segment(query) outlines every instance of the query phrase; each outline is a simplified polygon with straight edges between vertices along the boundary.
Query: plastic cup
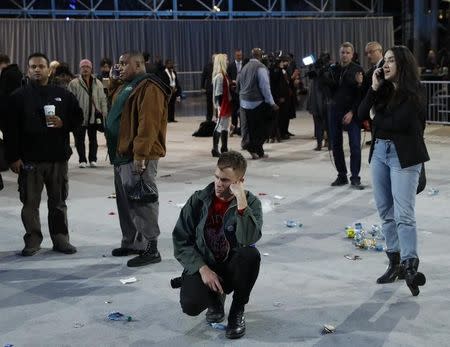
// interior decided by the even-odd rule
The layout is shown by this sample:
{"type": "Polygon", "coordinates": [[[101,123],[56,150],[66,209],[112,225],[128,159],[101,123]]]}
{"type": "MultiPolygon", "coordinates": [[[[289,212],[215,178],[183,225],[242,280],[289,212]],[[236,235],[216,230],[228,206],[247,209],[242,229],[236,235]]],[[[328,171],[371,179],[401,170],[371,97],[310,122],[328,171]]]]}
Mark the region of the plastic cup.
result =
{"type": "Polygon", "coordinates": [[[54,127],[54,124],[49,121],[49,117],[51,116],[55,116],[55,105],[45,105],[44,108],[44,112],[46,119],[46,123],[47,127],[54,127]]]}

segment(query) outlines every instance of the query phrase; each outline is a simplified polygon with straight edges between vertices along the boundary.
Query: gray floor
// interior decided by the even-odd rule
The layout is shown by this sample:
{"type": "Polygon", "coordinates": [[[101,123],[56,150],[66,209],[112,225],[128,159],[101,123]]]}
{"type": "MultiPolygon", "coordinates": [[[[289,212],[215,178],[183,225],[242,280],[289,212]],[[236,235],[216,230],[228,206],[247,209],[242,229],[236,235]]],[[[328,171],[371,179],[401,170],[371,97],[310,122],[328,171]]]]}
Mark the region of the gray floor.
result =
{"type": "MultiPolygon", "coordinates": [[[[159,167],[161,250],[163,261],[159,264],[138,269],[129,269],[124,265],[126,260],[110,257],[111,248],[119,245],[121,235],[117,216],[108,213],[116,211],[115,200],[106,198],[113,192],[111,167],[102,160],[98,169],[78,169],[76,154],[70,162],[70,197],[68,201],[71,237],[80,252],[70,256],[52,253],[47,230],[45,197],[41,208],[45,250],[28,259],[17,255],[23,246],[20,207],[14,173],[4,173],[6,188],[0,194],[0,345],[35,346],[218,346],[226,345],[251,346],[449,346],[450,289],[449,214],[450,189],[449,128],[433,126],[427,128],[427,144],[432,160],[427,166],[428,186],[438,188],[440,192],[432,197],[425,192],[417,197],[417,216],[421,267],[429,279],[419,297],[413,298],[403,281],[387,285],[375,285],[375,278],[385,270],[386,260],[383,254],[372,251],[357,250],[344,236],[344,226],[358,221],[370,226],[378,222],[370,184],[370,171],[367,164],[368,148],[363,151],[362,180],[368,187],[363,191],[354,191],[346,187],[330,189],[329,184],[336,176],[327,151],[314,152],[311,118],[303,113],[292,124],[293,140],[266,146],[269,159],[249,162],[246,187],[255,193],[261,193],[264,209],[264,236],[257,246],[263,255],[261,272],[247,309],[247,334],[243,339],[232,342],[225,339],[223,332],[207,326],[202,315],[195,318],[182,315],[178,302],[178,291],[169,288],[169,279],[180,274],[181,268],[172,255],[171,232],[182,204],[194,190],[202,188],[211,181],[215,161],[210,156],[211,138],[191,138],[201,118],[182,118],[168,128],[168,154],[159,167]],[[106,314],[116,310],[133,317],[133,322],[115,322],[106,320],[106,314]],[[336,333],[320,335],[323,323],[336,326],[336,333]],[[283,225],[288,218],[302,223],[304,227],[291,229],[283,225]],[[361,255],[362,261],[351,261],[343,257],[348,253],[361,255]],[[138,279],[136,283],[124,285],[118,280],[132,276],[138,279]],[[274,195],[285,197],[279,201],[274,195]]],[[[233,137],[230,148],[239,149],[239,138],[233,137]]],[[[100,158],[105,159],[105,146],[100,147],[100,158]]]]}

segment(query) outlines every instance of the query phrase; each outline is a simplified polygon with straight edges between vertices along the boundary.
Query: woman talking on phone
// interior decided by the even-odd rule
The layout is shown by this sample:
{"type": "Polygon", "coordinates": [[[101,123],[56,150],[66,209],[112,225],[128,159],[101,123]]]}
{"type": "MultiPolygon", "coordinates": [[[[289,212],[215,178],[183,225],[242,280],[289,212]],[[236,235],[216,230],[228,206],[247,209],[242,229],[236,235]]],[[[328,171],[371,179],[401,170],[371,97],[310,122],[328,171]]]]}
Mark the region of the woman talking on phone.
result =
{"type": "Polygon", "coordinates": [[[377,283],[389,283],[404,278],[413,296],[419,295],[419,287],[425,284],[425,276],[418,271],[419,260],[417,250],[417,233],[415,217],[415,198],[422,164],[429,159],[423,136],[425,125],[426,106],[420,83],[417,63],[408,48],[404,46],[394,46],[385,53],[383,67],[375,70],[372,79],[372,85],[359,107],[358,117],[362,120],[367,119],[373,115],[372,141],[369,159],[372,174],[374,197],[378,212],[382,222],[382,230],[386,240],[386,251],[389,261],[389,265],[385,273],[377,279],[377,283]]]}

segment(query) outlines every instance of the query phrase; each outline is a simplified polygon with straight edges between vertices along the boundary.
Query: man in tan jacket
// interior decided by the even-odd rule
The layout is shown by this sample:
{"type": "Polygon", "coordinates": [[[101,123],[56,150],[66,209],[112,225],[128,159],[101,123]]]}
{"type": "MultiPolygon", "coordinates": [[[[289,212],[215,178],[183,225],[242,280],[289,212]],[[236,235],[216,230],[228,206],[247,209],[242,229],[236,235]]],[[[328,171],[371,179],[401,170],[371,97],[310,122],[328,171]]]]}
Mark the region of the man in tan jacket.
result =
{"type": "Polygon", "coordinates": [[[112,250],[112,256],[127,256],[133,254],[140,255],[128,261],[127,266],[132,267],[142,266],[162,261],[157,248],[157,239],[159,235],[157,189],[155,181],[159,157],[164,157],[166,152],[165,142],[166,138],[168,101],[171,95],[171,90],[160,78],[153,74],[145,74],[145,62],[141,53],[128,52],[121,55],[119,61],[119,78],[122,83],[119,87],[111,91],[112,105],[106,121],[106,127],[105,131],[110,159],[114,167],[114,176],[118,211],[122,233],[121,247],[112,250]],[[154,191],[155,201],[130,199],[130,193],[141,180],[154,191]]]}

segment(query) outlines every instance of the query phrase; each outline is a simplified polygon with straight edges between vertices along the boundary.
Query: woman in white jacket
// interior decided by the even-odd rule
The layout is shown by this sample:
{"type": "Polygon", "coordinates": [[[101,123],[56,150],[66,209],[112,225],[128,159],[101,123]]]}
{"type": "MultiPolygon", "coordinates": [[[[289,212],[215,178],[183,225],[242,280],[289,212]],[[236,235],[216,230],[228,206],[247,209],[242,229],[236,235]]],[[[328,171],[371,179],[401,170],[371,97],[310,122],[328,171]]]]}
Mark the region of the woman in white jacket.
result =
{"type": "Polygon", "coordinates": [[[216,124],[213,135],[213,148],[211,152],[213,157],[219,157],[221,153],[228,152],[228,135],[229,123],[232,110],[230,87],[230,82],[227,75],[228,58],[226,54],[216,54],[214,58],[213,71],[212,77],[214,105],[217,111],[216,124]],[[218,150],[219,138],[221,141],[221,151],[218,150]]]}

